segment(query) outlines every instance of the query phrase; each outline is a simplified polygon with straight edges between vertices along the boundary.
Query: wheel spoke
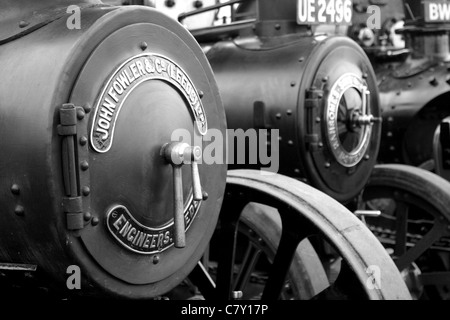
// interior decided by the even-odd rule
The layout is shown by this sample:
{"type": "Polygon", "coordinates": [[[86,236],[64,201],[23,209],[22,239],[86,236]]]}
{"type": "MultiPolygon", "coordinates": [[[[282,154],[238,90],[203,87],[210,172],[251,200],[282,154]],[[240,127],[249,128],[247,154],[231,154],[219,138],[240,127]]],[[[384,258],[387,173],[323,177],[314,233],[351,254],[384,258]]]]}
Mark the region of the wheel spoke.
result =
{"type": "Polygon", "coordinates": [[[192,272],[190,273],[189,278],[195,286],[197,286],[200,291],[205,299],[213,299],[215,296],[215,290],[216,286],[213,280],[210,276],[208,271],[203,264],[199,261],[192,272]]]}
{"type": "Polygon", "coordinates": [[[231,298],[231,294],[233,282],[234,270],[235,254],[237,238],[238,222],[241,213],[247,202],[238,198],[233,198],[230,194],[231,201],[226,201],[223,206],[220,214],[221,220],[221,226],[218,237],[218,247],[221,248],[221,254],[219,255],[216,282],[217,288],[216,293],[216,299],[223,300],[228,300],[231,298]]]}
{"type": "Polygon", "coordinates": [[[287,232],[283,232],[277,252],[274,261],[270,270],[269,278],[263,293],[262,300],[278,300],[280,296],[294,255],[297,247],[301,239],[296,239],[291,237],[287,232]]]}
{"type": "Polygon", "coordinates": [[[250,278],[252,272],[256,264],[261,253],[261,250],[257,248],[249,241],[243,261],[241,265],[240,270],[235,283],[234,290],[237,291],[243,291],[247,284],[250,278]]]}
{"type": "Polygon", "coordinates": [[[409,208],[406,203],[402,202],[397,202],[396,219],[396,240],[394,254],[398,257],[402,256],[406,252],[407,238],[407,234],[408,218],[409,208]]]}
{"type": "Polygon", "coordinates": [[[446,225],[436,222],[432,229],[412,248],[408,251],[395,262],[400,271],[409,266],[412,262],[416,261],[420,256],[445,234],[447,229],[446,225]]]}

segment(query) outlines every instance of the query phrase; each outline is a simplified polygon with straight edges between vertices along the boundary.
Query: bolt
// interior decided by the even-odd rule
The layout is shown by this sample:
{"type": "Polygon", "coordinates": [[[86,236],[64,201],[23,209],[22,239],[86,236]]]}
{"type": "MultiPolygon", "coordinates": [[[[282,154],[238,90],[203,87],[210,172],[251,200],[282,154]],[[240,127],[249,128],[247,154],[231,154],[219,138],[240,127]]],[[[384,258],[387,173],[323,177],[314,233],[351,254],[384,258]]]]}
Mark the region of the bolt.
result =
{"type": "Polygon", "coordinates": [[[81,137],[79,142],[81,146],[85,146],[86,145],[88,141],[87,137],[83,136],[81,137]]]}
{"type": "Polygon", "coordinates": [[[392,137],[393,135],[393,133],[391,132],[387,132],[387,137],[392,137]]]}
{"type": "Polygon", "coordinates": [[[410,82],[409,81],[407,85],[410,89],[412,87],[412,83],[410,82]]]}
{"type": "Polygon", "coordinates": [[[82,188],[82,192],[84,196],[88,196],[90,193],[91,192],[89,187],[87,186],[86,186],[82,188]]]}
{"type": "Polygon", "coordinates": [[[365,155],[364,158],[364,160],[368,161],[369,159],[370,161],[370,155],[365,155]]]}
{"type": "Polygon", "coordinates": [[[234,300],[241,299],[243,296],[243,292],[241,291],[233,291],[232,294],[232,296],[234,300]]]}
{"type": "Polygon", "coordinates": [[[153,264],[155,264],[155,265],[159,263],[160,259],[159,255],[155,255],[154,257],[153,255],[153,264]]]}
{"type": "Polygon", "coordinates": [[[330,162],[326,162],[325,164],[325,168],[327,168],[327,169],[331,167],[331,163],[330,162]]]}
{"type": "Polygon", "coordinates": [[[292,111],[291,109],[288,109],[286,113],[287,113],[288,116],[291,116],[293,112],[292,111]]]}
{"type": "Polygon", "coordinates": [[[429,82],[431,84],[429,85],[435,86],[435,87],[439,85],[439,84],[438,80],[434,77],[432,77],[429,82]]]}
{"type": "Polygon", "coordinates": [[[19,195],[20,193],[20,188],[17,184],[13,184],[11,187],[11,192],[16,195],[19,195]]]}
{"type": "Polygon", "coordinates": [[[203,191],[202,196],[202,198],[204,201],[208,199],[209,196],[207,192],[203,191]]]}
{"type": "Polygon", "coordinates": [[[389,149],[391,151],[395,151],[396,150],[395,146],[390,146],[389,149]]]}
{"type": "Polygon", "coordinates": [[[194,7],[197,9],[199,9],[203,7],[203,2],[199,0],[195,0],[197,1],[194,1],[194,7]]]}
{"type": "Polygon", "coordinates": [[[392,117],[388,117],[388,122],[394,122],[394,118],[392,117]]]}
{"type": "Polygon", "coordinates": [[[321,118],[320,117],[316,117],[315,121],[317,122],[315,123],[320,123],[321,122],[321,118]]]}
{"type": "Polygon", "coordinates": [[[199,91],[198,93],[200,98],[203,98],[204,94],[204,92],[203,91],[199,91]]]}
{"type": "Polygon", "coordinates": [[[291,140],[289,140],[288,143],[289,146],[293,146],[294,144],[295,143],[291,140]]]}
{"type": "Polygon", "coordinates": [[[28,26],[30,23],[26,21],[23,21],[23,20],[19,22],[19,26],[20,28],[24,28],[28,26]]]}
{"type": "Polygon", "coordinates": [[[89,221],[92,217],[91,213],[87,212],[85,213],[84,214],[84,219],[85,221],[89,221]]]}
{"type": "Polygon", "coordinates": [[[24,207],[20,205],[17,205],[15,208],[15,214],[19,216],[24,216],[24,207]]]}
{"type": "Polygon", "coordinates": [[[175,1],[173,0],[166,0],[165,3],[166,6],[170,8],[174,6],[175,5],[175,1]]]}
{"type": "Polygon", "coordinates": [[[81,169],[84,171],[88,170],[89,168],[89,163],[86,161],[82,161],[80,165],[81,169]]]}
{"type": "Polygon", "coordinates": [[[92,217],[91,224],[94,226],[98,225],[99,221],[98,217],[94,217],[93,219],[92,217]]]}
{"type": "Polygon", "coordinates": [[[300,63],[304,61],[305,58],[304,57],[300,57],[298,60],[300,63]]]}
{"type": "Polygon", "coordinates": [[[276,30],[280,30],[281,27],[280,24],[275,24],[275,28],[276,30]]]}
{"type": "Polygon", "coordinates": [[[281,119],[282,116],[281,113],[277,113],[276,116],[277,119],[281,119]]]}
{"type": "Polygon", "coordinates": [[[321,142],[319,142],[318,146],[320,147],[318,148],[323,148],[324,146],[325,145],[321,142]]]}
{"type": "Polygon", "coordinates": [[[81,110],[78,110],[77,113],[77,118],[80,120],[84,119],[85,115],[85,112],[81,110]]]}
{"type": "Polygon", "coordinates": [[[329,78],[327,77],[323,77],[322,80],[323,83],[327,83],[329,80],[329,78]]]}
{"type": "Polygon", "coordinates": [[[91,103],[86,103],[83,107],[84,110],[87,114],[91,112],[92,108],[90,104],[91,103]]]}
{"type": "Polygon", "coordinates": [[[368,78],[368,74],[367,73],[363,73],[362,77],[363,79],[367,79],[368,78]]]}
{"type": "Polygon", "coordinates": [[[146,42],[141,42],[139,45],[139,46],[143,52],[144,51],[147,49],[148,45],[146,42]]]}
{"type": "Polygon", "coordinates": [[[290,83],[291,87],[295,87],[296,83],[297,82],[293,81],[290,83]]]}

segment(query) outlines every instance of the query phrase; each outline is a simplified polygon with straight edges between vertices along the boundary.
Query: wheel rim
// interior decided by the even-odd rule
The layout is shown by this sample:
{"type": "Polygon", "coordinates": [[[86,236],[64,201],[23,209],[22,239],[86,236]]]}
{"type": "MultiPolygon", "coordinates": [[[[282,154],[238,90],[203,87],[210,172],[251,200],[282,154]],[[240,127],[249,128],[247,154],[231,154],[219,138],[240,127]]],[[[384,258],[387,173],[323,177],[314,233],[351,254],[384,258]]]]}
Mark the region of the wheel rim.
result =
{"type": "Polygon", "coordinates": [[[367,218],[366,221],[369,227],[379,239],[384,246],[390,249],[397,266],[402,273],[414,298],[433,298],[450,299],[448,292],[450,285],[450,228],[449,209],[450,185],[447,181],[435,175],[418,168],[399,165],[385,165],[376,167],[369,183],[362,196],[363,206],[368,209],[380,210],[383,214],[377,218],[367,218]],[[422,296],[424,289],[426,294],[422,296]]]}
{"type": "Polygon", "coordinates": [[[329,197],[306,185],[295,180],[282,176],[262,177],[259,172],[242,170],[229,172],[226,198],[221,212],[219,237],[220,251],[216,280],[214,284],[203,265],[199,264],[190,277],[206,298],[225,300],[232,299],[234,284],[233,278],[238,222],[243,208],[250,202],[258,202],[278,209],[282,222],[283,230],[278,248],[262,294],[262,300],[277,300],[281,295],[291,262],[299,243],[312,235],[324,236],[341,256],[343,263],[336,281],[313,299],[333,298],[370,299],[410,299],[409,293],[397,269],[385,250],[365,226],[344,207],[329,197]],[[379,287],[367,285],[372,278],[368,271],[372,265],[384,271],[382,280],[379,287]]]}

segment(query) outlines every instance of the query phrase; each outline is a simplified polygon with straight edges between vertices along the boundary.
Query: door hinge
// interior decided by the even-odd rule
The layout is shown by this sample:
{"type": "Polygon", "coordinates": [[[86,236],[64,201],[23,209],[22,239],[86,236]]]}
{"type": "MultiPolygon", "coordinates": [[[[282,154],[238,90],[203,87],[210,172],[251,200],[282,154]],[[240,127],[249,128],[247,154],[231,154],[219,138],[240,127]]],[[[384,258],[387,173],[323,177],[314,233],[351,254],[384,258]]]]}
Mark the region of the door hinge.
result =
{"type": "Polygon", "coordinates": [[[90,206],[90,192],[89,155],[87,141],[87,119],[86,115],[91,109],[76,106],[73,104],[65,104],[59,109],[60,123],[57,128],[58,135],[62,136],[62,170],[64,186],[64,195],[62,203],[63,210],[66,215],[66,225],[68,230],[78,230],[83,229],[90,220],[85,221],[84,216],[91,217],[88,214],[90,206]]]}
{"type": "Polygon", "coordinates": [[[305,142],[307,150],[311,152],[317,151],[319,149],[320,137],[319,135],[320,131],[320,122],[315,121],[317,120],[320,113],[319,107],[320,109],[321,100],[323,97],[323,90],[311,89],[306,91],[305,102],[306,128],[305,142]]]}

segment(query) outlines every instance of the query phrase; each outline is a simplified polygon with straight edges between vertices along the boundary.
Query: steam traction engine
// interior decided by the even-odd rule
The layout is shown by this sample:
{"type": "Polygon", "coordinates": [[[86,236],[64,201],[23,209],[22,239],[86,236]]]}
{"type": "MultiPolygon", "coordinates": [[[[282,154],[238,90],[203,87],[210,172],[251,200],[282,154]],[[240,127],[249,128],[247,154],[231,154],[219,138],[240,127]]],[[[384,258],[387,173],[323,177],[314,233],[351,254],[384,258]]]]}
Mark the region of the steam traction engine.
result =
{"type": "MultiPolygon", "coordinates": [[[[368,58],[357,44],[346,37],[326,35],[318,31],[318,22],[334,24],[350,24],[352,16],[346,14],[346,8],[353,8],[351,3],[325,3],[339,9],[330,14],[316,3],[314,8],[306,1],[283,1],[282,2],[260,1],[243,1],[239,6],[233,1],[227,3],[236,7],[233,15],[236,19],[230,24],[217,27],[191,30],[197,40],[203,44],[217,80],[225,107],[228,126],[237,129],[262,128],[279,130],[280,152],[280,172],[310,184],[343,203],[363,219],[370,221],[370,226],[381,237],[402,272],[411,292],[418,298],[423,292],[423,286],[440,286],[445,269],[430,268],[428,256],[436,244],[447,236],[449,222],[447,218],[450,195],[450,185],[442,179],[422,170],[407,166],[393,165],[376,166],[382,129],[380,104],[376,78],[368,58]],[[420,218],[427,215],[426,225],[412,242],[408,233],[420,224],[420,218]],[[387,217],[388,224],[378,223],[387,217]],[[373,214],[379,217],[370,219],[373,214]]],[[[258,215],[271,217],[270,208],[256,206],[243,213],[244,218],[258,215]]],[[[209,9],[204,9],[180,16],[181,20],[209,9]]],[[[261,222],[260,230],[269,229],[270,219],[261,222]]],[[[401,51],[396,57],[403,58],[405,52],[401,51]]],[[[388,118],[383,130],[390,126],[388,118]]],[[[208,8],[216,11],[219,6],[208,8]]],[[[385,87],[392,91],[392,84],[385,87]]]]}
{"type": "MultiPolygon", "coordinates": [[[[258,202],[278,209],[279,243],[269,239],[272,266],[264,282],[263,298],[275,299],[282,295],[286,277],[293,278],[302,298],[325,297],[332,291],[348,298],[391,299],[409,299],[409,293],[394,264],[379,242],[360,221],[339,203],[306,184],[281,175],[263,176],[259,171],[241,170],[227,172],[225,163],[202,164],[202,152],[212,142],[207,138],[212,130],[224,135],[226,127],[225,114],[212,71],[201,49],[185,28],[153,9],[136,6],[117,7],[105,5],[99,1],[23,1],[2,1],[0,19],[0,73],[4,79],[0,83],[0,146],[0,263],[2,287],[24,271],[31,274],[39,283],[64,297],[70,294],[132,298],[151,298],[166,294],[188,277],[200,290],[203,297],[215,299],[239,298],[242,286],[251,273],[252,255],[244,255],[237,283],[234,273],[236,231],[242,210],[250,202],[258,202]],[[339,276],[331,283],[322,283],[322,265],[318,254],[306,238],[312,235],[328,241],[342,261],[339,276]],[[220,211],[220,256],[214,278],[208,274],[206,249],[217,224],[220,211]],[[81,269],[81,289],[69,292],[66,288],[67,270],[75,266],[81,269]],[[378,287],[367,287],[370,266],[376,266],[385,272],[378,287]],[[193,142],[172,139],[177,129],[189,134],[193,142]],[[75,12],[81,18],[79,26],[67,23],[75,12]],[[294,255],[296,268],[290,268],[294,255]]],[[[296,59],[300,69],[311,68],[319,74],[310,79],[316,88],[298,78],[289,79],[288,87],[303,98],[298,86],[307,86],[312,114],[304,115],[308,137],[296,157],[307,147],[309,154],[301,159],[301,168],[317,174],[309,175],[347,199],[355,193],[345,182],[341,191],[322,175],[324,169],[313,167],[324,164],[335,176],[357,164],[354,183],[366,178],[377,147],[376,96],[366,92],[373,89],[373,77],[364,57],[352,43],[343,39],[341,50],[334,39],[313,43],[313,37],[294,40],[294,46],[302,55],[296,59]],[[346,116],[357,137],[341,148],[340,153],[350,151],[358,140],[357,154],[341,158],[320,148],[322,133],[310,119],[318,109],[320,90],[327,94],[330,87],[348,104],[346,116]],[[333,77],[325,71],[336,63],[338,56],[335,50],[350,54],[362,67],[345,58],[341,62],[351,70],[349,75],[339,68],[333,77]],[[314,52],[325,57],[309,63],[314,52]],[[297,41],[308,46],[302,50],[297,41]],[[338,160],[327,165],[332,156],[338,160]]],[[[300,139],[295,121],[288,121],[288,146],[300,139]]],[[[254,110],[269,110],[270,100],[258,102],[254,110]]],[[[337,114],[337,100],[328,108],[337,114]]]]}

